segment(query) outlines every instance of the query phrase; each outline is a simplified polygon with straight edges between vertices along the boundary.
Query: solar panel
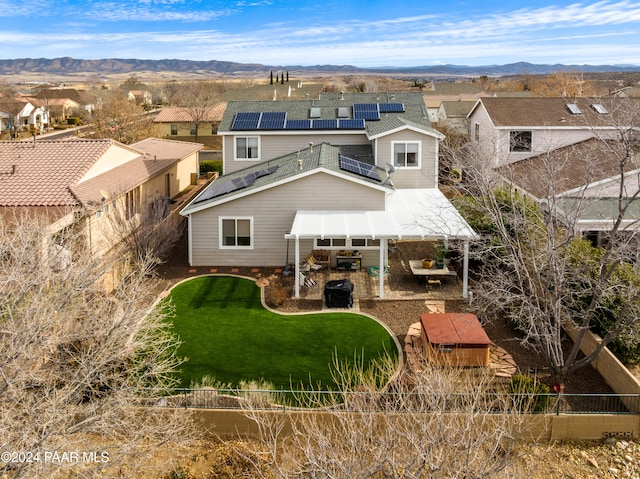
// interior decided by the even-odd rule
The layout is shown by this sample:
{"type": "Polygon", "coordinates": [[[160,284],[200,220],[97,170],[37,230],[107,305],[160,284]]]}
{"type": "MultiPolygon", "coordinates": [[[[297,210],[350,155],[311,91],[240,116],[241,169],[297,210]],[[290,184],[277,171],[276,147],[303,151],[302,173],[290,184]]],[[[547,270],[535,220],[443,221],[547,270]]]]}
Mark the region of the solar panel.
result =
{"type": "Polygon", "coordinates": [[[286,112],[263,112],[261,115],[259,124],[258,129],[283,129],[285,124],[286,116],[286,112]]]}
{"type": "Polygon", "coordinates": [[[338,120],[336,119],[317,119],[312,121],[312,129],[337,129],[338,127],[338,120]]]}
{"type": "Polygon", "coordinates": [[[354,115],[353,115],[355,119],[374,120],[379,120],[380,116],[377,102],[369,104],[354,104],[353,107],[354,111],[354,115]]]}
{"type": "Polygon", "coordinates": [[[285,129],[294,129],[303,130],[310,129],[311,127],[311,120],[306,119],[298,120],[300,119],[297,119],[293,120],[287,120],[285,124],[285,129]]]}
{"type": "MultiPolygon", "coordinates": [[[[253,185],[257,179],[271,174],[277,170],[279,166],[274,166],[262,169],[228,181],[217,180],[207,189],[203,195],[194,202],[194,204],[203,202],[253,185]]],[[[225,180],[223,176],[221,180],[225,180]]]]}
{"type": "Polygon", "coordinates": [[[379,104],[379,109],[380,113],[390,113],[405,112],[405,108],[403,103],[383,103],[379,104]]]}
{"type": "Polygon", "coordinates": [[[372,165],[365,163],[359,161],[342,155],[340,155],[339,160],[340,169],[371,179],[378,181],[380,181],[379,173],[376,167],[372,165]]]}
{"type": "Polygon", "coordinates": [[[338,129],[365,129],[365,123],[364,119],[338,119],[338,129]]]}
{"type": "Polygon", "coordinates": [[[248,130],[257,129],[260,118],[260,112],[240,112],[236,113],[231,129],[234,130],[248,130]]]}

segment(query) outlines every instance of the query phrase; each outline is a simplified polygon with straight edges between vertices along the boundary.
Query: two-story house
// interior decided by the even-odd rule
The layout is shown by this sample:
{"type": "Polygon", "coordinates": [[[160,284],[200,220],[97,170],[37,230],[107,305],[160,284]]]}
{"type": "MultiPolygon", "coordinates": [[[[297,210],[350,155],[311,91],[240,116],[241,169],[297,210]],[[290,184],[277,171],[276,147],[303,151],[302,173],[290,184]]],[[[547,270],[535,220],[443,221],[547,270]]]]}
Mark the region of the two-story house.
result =
{"type": "MultiPolygon", "coordinates": [[[[571,99],[555,97],[522,98],[524,97],[480,98],[467,116],[471,143],[476,146],[478,152],[489,165],[495,167],[511,163],[548,152],[592,138],[615,139],[620,129],[630,125],[631,118],[630,111],[639,107],[639,103],[628,103],[629,107],[622,107],[621,99],[609,98],[604,99],[582,98],[571,99]]],[[[628,102],[636,101],[636,99],[624,99],[628,102]]]]}
{"type": "Polygon", "coordinates": [[[597,245],[611,228],[621,206],[629,203],[621,223],[621,229],[636,229],[640,214],[640,207],[635,199],[640,189],[637,179],[640,163],[637,146],[640,139],[640,99],[611,97],[599,99],[587,98],[484,98],[479,100],[468,116],[471,141],[477,148],[480,158],[494,168],[507,181],[547,208],[553,208],[574,230],[592,238],[597,245]]]}
{"type": "MultiPolygon", "coordinates": [[[[189,260],[191,265],[241,265],[268,266],[281,264],[290,243],[296,271],[296,295],[299,291],[298,272],[301,257],[318,248],[330,251],[332,264],[336,265],[338,251],[359,250],[363,265],[385,266],[388,240],[414,238],[464,241],[466,247],[475,234],[438,188],[438,142],[444,137],[432,128],[421,93],[392,93],[353,94],[331,93],[309,101],[261,101],[229,102],[218,131],[222,139],[224,174],[196,197],[181,213],[189,218],[189,260]]],[[[380,293],[382,297],[384,279],[381,274],[380,293]]],[[[463,290],[466,296],[466,267],[463,290]]]]}

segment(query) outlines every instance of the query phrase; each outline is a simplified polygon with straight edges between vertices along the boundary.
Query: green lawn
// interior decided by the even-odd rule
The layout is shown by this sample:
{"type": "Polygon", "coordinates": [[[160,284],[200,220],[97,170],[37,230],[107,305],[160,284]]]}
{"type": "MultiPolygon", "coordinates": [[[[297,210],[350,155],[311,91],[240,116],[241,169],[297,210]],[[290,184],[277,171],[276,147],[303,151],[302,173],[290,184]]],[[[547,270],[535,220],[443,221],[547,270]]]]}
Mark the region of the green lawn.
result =
{"type": "Polygon", "coordinates": [[[364,358],[365,364],[383,354],[397,355],[397,345],[385,328],[368,317],[351,313],[333,313],[294,315],[282,315],[266,310],[260,302],[260,290],[253,281],[236,277],[218,276],[206,276],[192,279],[176,286],[169,296],[175,307],[174,329],[182,341],[179,354],[189,359],[181,368],[181,385],[188,388],[193,380],[197,381],[204,375],[214,376],[216,380],[236,386],[242,380],[263,379],[272,383],[278,390],[301,384],[328,387],[332,384],[330,369],[335,351],[343,360],[353,360],[355,354],[364,358]]]}

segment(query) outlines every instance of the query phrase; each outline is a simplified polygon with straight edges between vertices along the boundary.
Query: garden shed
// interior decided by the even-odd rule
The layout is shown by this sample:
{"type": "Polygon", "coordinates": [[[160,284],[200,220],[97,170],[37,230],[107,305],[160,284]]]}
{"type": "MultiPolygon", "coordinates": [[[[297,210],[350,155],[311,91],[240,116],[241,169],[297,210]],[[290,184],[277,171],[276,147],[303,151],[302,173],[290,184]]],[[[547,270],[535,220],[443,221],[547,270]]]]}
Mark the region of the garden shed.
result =
{"type": "Polygon", "coordinates": [[[421,325],[421,335],[425,348],[427,359],[439,365],[464,366],[487,366],[489,362],[490,346],[490,340],[476,315],[468,313],[430,313],[421,315],[420,319],[421,325]]]}

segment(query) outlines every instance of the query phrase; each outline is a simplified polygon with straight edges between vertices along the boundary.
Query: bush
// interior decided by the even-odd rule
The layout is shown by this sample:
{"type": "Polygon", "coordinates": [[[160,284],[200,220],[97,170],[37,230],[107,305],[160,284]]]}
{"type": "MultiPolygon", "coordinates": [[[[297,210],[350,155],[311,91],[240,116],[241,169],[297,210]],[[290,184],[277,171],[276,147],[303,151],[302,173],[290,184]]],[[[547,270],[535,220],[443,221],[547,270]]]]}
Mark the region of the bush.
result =
{"type": "Polygon", "coordinates": [[[516,374],[512,377],[509,386],[509,394],[514,395],[513,401],[516,408],[521,411],[540,412],[545,412],[549,402],[550,389],[546,385],[541,383],[537,380],[528,376],[516,374]]]}
{"type": "Polygon", "coordinates": [[[217,172],[222,176],[222,160],[204,160],[200,162],[200,175],[205,175],[209,172],[217,172]]]}

